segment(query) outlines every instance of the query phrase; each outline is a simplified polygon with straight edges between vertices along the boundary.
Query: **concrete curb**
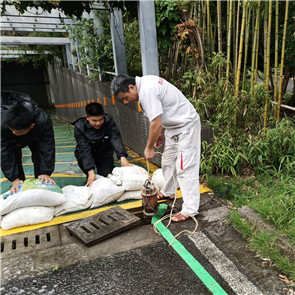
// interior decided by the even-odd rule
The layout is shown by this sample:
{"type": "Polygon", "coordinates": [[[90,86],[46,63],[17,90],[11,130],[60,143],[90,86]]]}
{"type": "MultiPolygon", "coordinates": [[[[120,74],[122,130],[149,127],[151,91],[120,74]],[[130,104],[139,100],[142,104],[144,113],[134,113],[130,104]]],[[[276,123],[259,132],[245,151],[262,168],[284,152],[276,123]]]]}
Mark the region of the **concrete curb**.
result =
{"type": "MultiPolygon", "coordinates": [[[[243,206],[242,208],[238,209],[239,216],[247,220],[250,224],[255,226],[255,228],[261,231],[265,231],[274,234],[277,232],[276,228],[272,225],[268,223],[259,216],[260,215],[247,206],[243,206]]],[[[276,246],[279,248],[281,255],[286,257],[290,259],[291,261],[295,262],[295,250],[293,246],[292,248],[292,244],[288,237],[280,235],[275,241],[276,246]]]]}

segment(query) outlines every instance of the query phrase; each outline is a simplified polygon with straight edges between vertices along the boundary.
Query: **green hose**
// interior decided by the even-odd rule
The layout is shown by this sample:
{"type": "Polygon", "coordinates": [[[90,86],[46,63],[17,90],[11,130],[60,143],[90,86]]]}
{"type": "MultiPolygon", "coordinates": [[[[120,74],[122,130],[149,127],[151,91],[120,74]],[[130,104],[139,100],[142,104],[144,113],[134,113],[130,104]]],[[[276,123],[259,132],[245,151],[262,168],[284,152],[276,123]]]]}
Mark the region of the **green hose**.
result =
{"type": "Polygon", "coordinates": [[[174,238],[173,234],[168,230],[162,222],[158,222],[165,213],[167,209],[167,204],[159,204],[158,212],[154,215],[152,219],[152,223],[161,234],[180,256],[184,260],[200,279],[209,290],[215,295],[228,295],[222,288],[214,279],[204,268],[186,249],[178,240],[174,238]]]}

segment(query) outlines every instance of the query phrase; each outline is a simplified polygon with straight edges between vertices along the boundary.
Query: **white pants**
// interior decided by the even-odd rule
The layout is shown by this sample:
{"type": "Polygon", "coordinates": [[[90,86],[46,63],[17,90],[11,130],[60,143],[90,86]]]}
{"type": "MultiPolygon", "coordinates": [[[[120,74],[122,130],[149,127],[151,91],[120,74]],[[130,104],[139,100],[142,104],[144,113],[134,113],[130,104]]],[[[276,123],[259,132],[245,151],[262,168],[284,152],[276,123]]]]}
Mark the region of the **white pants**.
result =
{"type": "Polygon", "coordinates": [[[165,136],[165,146],[162,158],[162,167],[165,183],[161,191],[163,195],[168,196],[174,195],[176,190],[173,175],[174,174],[177,188],[179,186],[181,190],[183,198],[182,213],[186,215],[190,214],[194,215],[198,214],[200,199],[199,176],[200,155],[201,145],[201,124],[199,119],[195,125],[181,133],[178,137],[169,138],[166,131],[165,136]]]}

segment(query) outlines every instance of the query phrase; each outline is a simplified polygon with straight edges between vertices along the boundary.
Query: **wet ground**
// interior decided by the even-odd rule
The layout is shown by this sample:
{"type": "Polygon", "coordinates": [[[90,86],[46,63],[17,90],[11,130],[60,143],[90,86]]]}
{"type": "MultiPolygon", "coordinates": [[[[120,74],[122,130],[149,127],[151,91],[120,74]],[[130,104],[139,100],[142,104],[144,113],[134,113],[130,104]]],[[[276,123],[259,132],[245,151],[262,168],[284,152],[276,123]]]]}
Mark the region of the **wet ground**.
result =
{"type": "MultiPolygon", "coordinates": [[[[60,244],[49,247],[27,252],[17,252],[13,255],[8,255],[2,259],[2,279],[1,294],[118,294],[212,294],[204,282],[203,274],[196,275],[180,255],[158,234],[153,230],[152,225],[143,220],[142,225],[108,239],[91,247],[87,247],[70,234],[61,224],[57,226],[61,237],[60,244]]],[[[268,265],[262,267],[263,260],[248,248],[248,242],[226,222],[230,210],[219,200],[214,199],[208,194],[203,194],[200,214],[198,218],[198,230],[192,235],[181,235],[179,240],[183,245],[214,279],[227,294],[239,294],[243,295],[266,294],[272,295],[291,294],[292,289],[279,280],[279,273],[272,267],[268,265]]],[[[194,231],[195,223],[192,219],[178,224],[173,223],[168,227],[174,235],[184,230],[194,231]]]]}
{"type": "MultiPolygon", "coordinates": [[[[217,282],[226,294],[256,295],[260,294],[278,295],[282,294],[294,295],[292,287],[289,287],[279,279],[279,274],[274,267],[264,263],[263,257],[258,257],[249,249],[247,241],[228,224],[228,217],[230,210],[223,201],[217,198],[211,193],[202,193],[201,199],[200,213],[197,217],[198,223],[198,230],[192,235],[181,235],[179,240],[187,250],[204,268],[198,275],[191,269],[185,261],[153,228],[146,220],[142,218],[142,225],[116,235],[91,247],[87,247],[68,232],[62,222],[53,225],[2,236],[3,250],[1,246],[1,294],[13,295],[18,294],[121,294],[212,294],[208,287],[213,281],[205,281],[207,272],[217,282]]],[[[53,174],[55,181],[62,187],[68,184],[83,185],[85,178],[78,167],[73,154],[75,145],[72,126],[60,121],[53,116],[54,127],[56,139],[56,168],[53,174]]],[[[169,227],[174,236],[183,230],[193,231],[197,224],[191,219],[179,224],[172,223],[169,227]]],[[[30,153],[27,148],[24,152],[25,173],[32,177],[33,168],[30,159],[30,153]]],[[[6,191],[10,184],[2,176],[1,192],[6,191]]],[[[136,154],[131,152],[130,161],[141,164],[136,154]]],[[[137,208],[130,211],[142,217],[141,210],[137,208]]],[[[181,206],[181,198],[176,203],[181,206]]]]}

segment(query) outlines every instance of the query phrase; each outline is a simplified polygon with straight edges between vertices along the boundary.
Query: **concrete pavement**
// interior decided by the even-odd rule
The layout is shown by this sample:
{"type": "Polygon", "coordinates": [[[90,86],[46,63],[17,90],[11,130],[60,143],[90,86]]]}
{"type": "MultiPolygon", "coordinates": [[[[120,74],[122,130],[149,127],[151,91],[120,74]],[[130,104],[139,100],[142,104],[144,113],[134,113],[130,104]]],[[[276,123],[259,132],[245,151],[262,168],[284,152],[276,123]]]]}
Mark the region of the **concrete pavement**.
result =
{"type": "MultiPolygon", "coordinates": [[[[98,244],[88,248],[67,232],[63,225],[58,225],[46,230],[52,233],[52,245],[46,248],[40,244],[28,250],[20,249],[2,258],[2,277],[1,294],[139,294],[212,294],[204,284],[173,249],[153,230],[152,226],[142,221],[143,225],[112,237],[98,244]],[[60,236],[60,240],[54,237],[54,231],[60,236]]],[[[230,211],[222,200],[216,199],[213,194],[202,194],[201,201],[200,213],[197,219],[199,223],[197,232],[191,236],[182,235],[179,239],[184,246],[228,294],[239,294],[244,295],[265,294],[276,295],[291,294],[292,289],[279,280],[279,273],[271,266],[261,267],[262,260],[249,249],[247,241],[227,223],[227,218],[230,211]]],[[[192,231],[196,225],[192,219],[179,224],[173,223],[168,227],[174,235],[185,229],[192,231]]],[[[39,234],[32,230],[31,235],[39,234]]]]}

